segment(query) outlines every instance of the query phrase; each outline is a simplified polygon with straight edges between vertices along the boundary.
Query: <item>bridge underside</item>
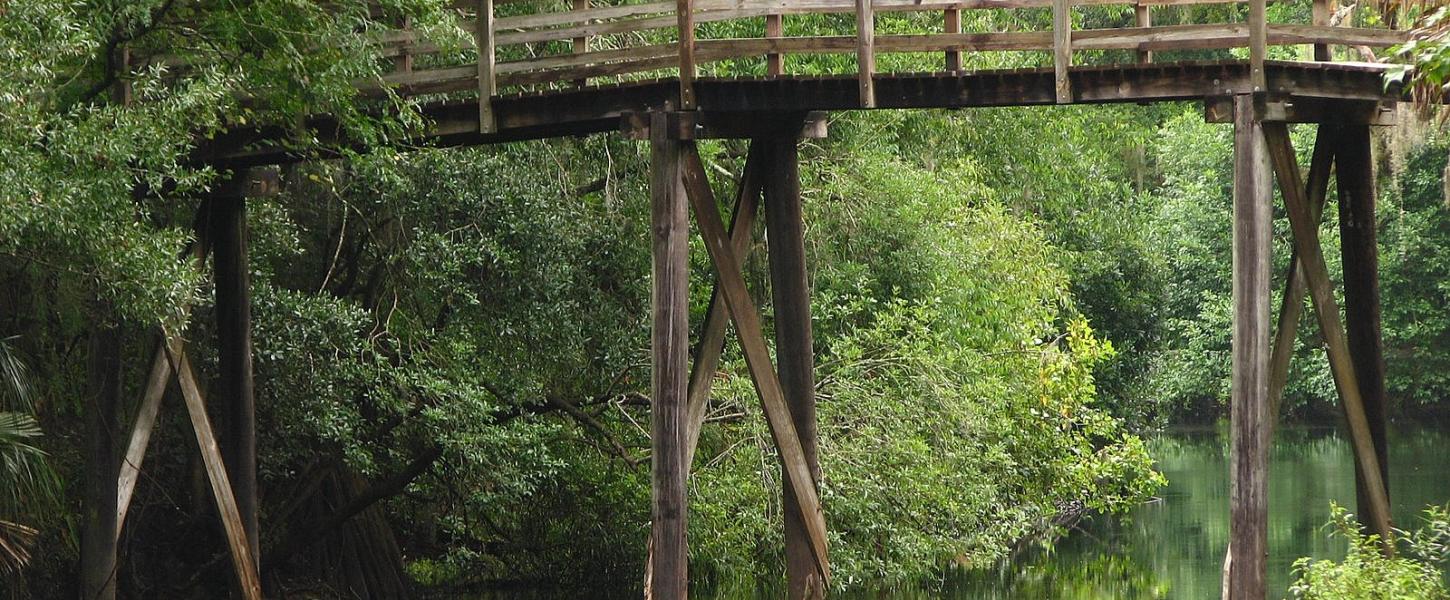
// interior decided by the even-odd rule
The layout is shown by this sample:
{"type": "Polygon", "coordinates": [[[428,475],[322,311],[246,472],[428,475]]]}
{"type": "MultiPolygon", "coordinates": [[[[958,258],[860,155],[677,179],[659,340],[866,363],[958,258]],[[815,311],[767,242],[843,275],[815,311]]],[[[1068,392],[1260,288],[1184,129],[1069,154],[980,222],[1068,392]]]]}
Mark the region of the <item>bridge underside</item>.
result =
{"type": "MultiPolygon", "coordinates": [[[[829,587],[828,529],[819,496],[809,285],[804,251],[797,139],[823,133],[815,113],[863,109],[858,76],[781,76],[765,78],[700,78],[692,81],[695,107],[682,112],[678,78],[492,97],[493,129],[481,127],[481,106],[475,97],[423,106],[432,127],[412,141],[426,147],[466,146],[620,131],[649,141],[652,245],[651,346],[652,541],[646,587],[655,599],[687,598],[686,483],[729,323],[734,327],[778,450],[783,472],[782,505],[790,598],[816,598],[829,587]],[[694,140],[704,137],[750,138],[751,147],[727,228],[694,140]],[[758,310],[741,272],[758,212],[766,221],[776,348],[774,362],[758,310]],[[693,216],[717,277],[694,353],[689,346],[689,217],[693,216]]],[[[1227,598],[1266,597],[1268,453],[1306,296],[1321,330],[1355,450],[1359,510],[1373,531],[1390,541],[1384,376],[1375,231],[1375,190],[1370,125],[1382,124],[1383,109],[1402,98],[1400,90],[1385,87],[1382,64],[1266,62],[1264,89],[1254,89],[1248,61],[1074,67],[1069,73],[1067,95],[1053,69],[876,75],[873,109],[914,109],[1199,101],[1209,121],[1234,124],[1233,317],[1231,420],[1231,540],[1225,566],[1227,598]],[[1275,180],[1293,230],[1294,247],[1276,326],[1270,322],[1275,180]],[[1331,176],[1337,180],[1344,319],[1317,235],[1331,176]],[[1318,122],[1312,161],[1301,170],[1289,133],[1286,122],[1318,122]]],[[[289,131],[254,129],[222,136],[195,158],[225,169],[299,160],[277,142],[289,131]]],[[[346,147],[335,122],[320,117],[307,123],[319,139],[346,147]]],[[[408,89],[409,96],[442,90],[408,89]]]]}
{"type": "MultiPolygon", "coordinates": [[[[434,125],[413,141],[424,146],[465,146],[584,135],[620,130],[622,118],[635,113],[680,108],[678,79],[668,78],[601,86],[494,97],[495,132],[480,131],[478,102],[472,99],[426,104],[421,111],[434,125]]],[[[1074,67],[1069,74],[1073,104],[1134,103],[1225,99],[1236,94],[1253,93],[1247,60],[1074,67]]],[[[1058,105],[1053,68],[876,75],[875,81],[876,109],[918,109],[1058,105]]],[[[727,119],[732,114],[764,115],[861,109],[858,78],[852,75],[698,78],[693,83],[699,113],[727,119]]],[[[1344,101],[1372,103],[1395,102],[1401,95],[1385,88],[1382,64],[1268,61],[1265,66],[1268,98],[1287,102],[1344,101]]],[[[295,159],[274,142],[283,132],[258,128],[221,137],[198,158],[212,164],[237,167],[279,163],[295,159]]],[[[307,123],[321,139],[345,145],[348,140],[327,136],[339,128],[329,118],[318,118],[307,123]]],[[[428,90],[404,90],[416,94],[428,90]]]]}

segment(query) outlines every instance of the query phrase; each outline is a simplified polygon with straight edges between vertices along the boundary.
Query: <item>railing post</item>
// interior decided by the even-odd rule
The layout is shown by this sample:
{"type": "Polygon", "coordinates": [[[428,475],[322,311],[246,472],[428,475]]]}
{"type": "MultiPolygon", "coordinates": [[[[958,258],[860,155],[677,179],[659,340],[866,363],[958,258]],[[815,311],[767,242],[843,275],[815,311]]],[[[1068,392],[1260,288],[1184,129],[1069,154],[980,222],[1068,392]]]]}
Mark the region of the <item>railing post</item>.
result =
{"type": "MultiPolygon", "coordinates": [[[[961,34],[960,8],[949,8],[944,10],[944,33],[949,35],[961,34]]],[[[947,71],[955,73],[962,71],[962,65],[961,61],[962,55],[961,51],[956,49],[946,50],[945,57],[945,67],[947,71]]]]}
{"type": "MultiPolygon", "coordinates": [[[[1147,4],[1142,0],[1139,0],[1135,7],[1136,25],[1140,28],[1148,28],[1152,27],[1151,11],[1151,5],[1147,4]]],[[[1153,62],[1153,52],[1148,50],[1140,49],[1137,52],[1137,62],[1140,64],[1149,64],[1153,62]]]]}
{"type": "Polygon", "coordinates": [[[694,44],[695,38],[694,25],[691,0],[677,0],[677,23],[679,35],[678,51],[679,61],[680,104],[682,110],[691,110],[695,108],[696,104],[693,87],[693,81],[695,77],[694,44]]]}
{"type": "Polygon", "coordinates": [[[876,102],[874,90],[874,10],[870,0],[856,0],[857,26],[857,46],[859,89],[859,99],[862,108],[872,108],[876,106],[876,102]]]}
{"type": "Polygon", "coordinates": [[[1072,97],[1069,75],[1071,67],[1071,0],[1053,0],[1053,23],[1055,88],[1056,102],[1060,104],[1071,103],[1072,97]]]}
{"type": "MultiPolygon", "coordinates": [[[[588,53],[588,48],[589,36],[583,36],[575,37],[572,42],[572,51],[575,55],[588,53]]],[[[585,11],[589,9],[590,5],[589,0],[573,0],[573,7],[575,11],[585,11]]],[[[588,78],[579,78],[574,81],[575,85],[581,87],[587,86],[588,78]]],[[[582,25],[587,23],[587,21],[579,23],[582,25]]]]}
{"type": "Polygon", "coordinates": [[[495,42],[493,0],[478,0],[478,11],[476,28],[476,39],[478,74],[479,106],[479,129],[481,133],[492,133],[498,129],[490,99],[496,94],[495,63],[495,42]]]}
{"type": "MultiPolygon", "coordinates": [[[[1313,0],[1312,15],[1312,22],[1315,27],[1325,27],[1330,25],[1330,21],[1333,11],[1333,7],[1330,0],[1313,0]]],[[[1332,61],[1332,56],[1330,46],[1322,43],[1313,45],[1313,58],[1317,61],[1332,61]]]]}
{"type": "Polygon", "coordinates": [[[1249,21],[1250,67],[1250,81],[1253,93],[1261,93],[1267,91],[1266,77],[1264,68],[1265,64],[1267,43],[1266,0],[1250,0],[1249,21]]]}
{"type": "MultiPolygon", "coordinates": [[[[782,38],[784,34],[783,29],[783,17],[779,14],[770,14],[766,16],[765,24],[766,28],[766,37],[773,40],[782,38]]],[[[766,58],[767,62],[767,74],[770,76],[778,76],[783,74],[783,56],[777,52],[772,52],[767,54],[766,58]]]]}

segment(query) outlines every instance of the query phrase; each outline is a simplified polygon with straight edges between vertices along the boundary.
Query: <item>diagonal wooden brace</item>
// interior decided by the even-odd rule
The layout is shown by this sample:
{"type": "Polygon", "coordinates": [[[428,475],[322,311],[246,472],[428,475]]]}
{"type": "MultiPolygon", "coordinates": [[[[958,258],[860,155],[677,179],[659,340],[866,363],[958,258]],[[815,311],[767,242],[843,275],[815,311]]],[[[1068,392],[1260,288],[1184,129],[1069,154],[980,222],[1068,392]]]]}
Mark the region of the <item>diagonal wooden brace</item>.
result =
{"type": "Polygon", "coordinates": [[[1393,537],[1386,485],[1381,476],[1355,370],[1349,352],[1347,338],[1318,237],[1317,222],[1313,217],[1309,202],[1299,184],[1299,169],[1286,125],[1282,123],[1264,123],[1263,127],[1274,169],[1279,180],[1289,215],[1295,246],[1326,343],[1332,374],[1345,409],[1355,456],[1362,470],[1370,495],[1369,524],[1373,532],[1380,535],[1386,554],[1393,554],[1393,537]]]}
{"type": "MultiPolygon", "coordinates": [[[[117,540],[122,533],[126,517],[159,411],[161,401],[171,377],[171,370],[167,358],[166,335],[163,330],[154,351],[152,365],[128,442],[126,454],[120,466],[118,478],[116,533],[117,540]]],[[[198,233],[198,238],[188,252],[194,258],[193,266],[199,271],[204,269],[209,245],[204,233],[198,233]]],[[[184,303],[179,307],[182,314],[188,314],[191,308],[184,303]]],[[[266,186],[264,181],[258,186],[266,186]]]]}
{"type": "MultiPolygon", "coordinates": [[[[1293,249],[1285,278],[1285,288],[1279,313],[1279,321],[1271,352],[1269,394],[1270,410],[1269,435],[1271,439],[1278,422],[1299,322],[1302,316],[1307,284],[1297,249],[1293,249]]],[[[1331,125],[1321,125],[1318,130],[1305,189],[1313,223],[1319,224],[1326,201],[1327,189],[1334,160],[1334,151],[1337,129],[1331,125]]]]}
{"type": "Polygon", "coordinates": [[[816,488],[762,332],[760,318],[743,280],[739,261],[728,238],[701,160],[693,142],[685,142],[683,153],[683,178],[687,195],[728,307],[755,386],[792,489],[799,505],[817,563],[824,580],[829,583],[830,574],[828,557],[826,524],[816,488]]]}
{"type": "MultiPolygon", "coordinates": [[[[687,417],[688,423],[684,448],[686,465],[692,463],[707,410],[713,380],[723,352],[730,317],[718,281],[714,287],[700,337],[688,385],[687,417]]],[[[762,188],[759,173],[762,149],[752,143],[746,162],[739,187],[730,230],[731,247],[736,257],[742,262],[749,254],[752,229],[758,212],[762,188]]]]}
{"type": "Polygon", "coordinates": [[[118,479],[117,517],[115,535],[119,539],[150,440],[159,412],[160,404],[167,385],[171,378],[171,369],[166,356],[165,342],[157,344],[151,369],[128,444],[125,456],[121,464],[118,479]]]}
{"type": "Polygon", "coordinates": [[[233,492],[212,427],[206,412],[205,403],[185,351],[184,343],[178,338],[172,336],[167,342],[167,355],[171,368],[175,372],[185,403],[226,535],[239,585],[246,600],[262,600],[261,587],[257,568],[250,549],[233,492]]]}

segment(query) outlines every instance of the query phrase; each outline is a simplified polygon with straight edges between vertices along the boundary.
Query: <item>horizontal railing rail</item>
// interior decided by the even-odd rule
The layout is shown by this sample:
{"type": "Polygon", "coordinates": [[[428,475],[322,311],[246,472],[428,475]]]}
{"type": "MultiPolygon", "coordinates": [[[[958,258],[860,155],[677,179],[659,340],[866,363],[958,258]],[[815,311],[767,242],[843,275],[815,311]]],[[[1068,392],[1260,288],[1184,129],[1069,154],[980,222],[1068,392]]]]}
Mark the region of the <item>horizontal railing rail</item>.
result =
{"type": "MultiPolygon", "coordinates": [[[[377,36],[381,57],[392,61],[392,69],[378,82],[364,84],[364,89],[394,88],[407,95],[478,93],[481,131],[493,130],[491,100],[499,94],[574,87],[648,76],[680,78],[682,109],[691,104],[691,84],[700,66],[739,60],[759,61],[744,69],[769,76],[789,75],[785,56],[856,55],[856,61],[832,61],[823,71],[860,78],[860,106],[874,107],[875,60],[879,54],[940,53],[945,71],[961,71],[963,53],[1002,52],[1044,52],[1042,65],[1054,68],[1059,102],[1072,101],[1070,71],[1082,52],[1126,51],[1124,60],[1146,64],[1161,52],[1248,48],[1254,86],[1263,87],[1263,65],[1270,47],[1312,45],[1315,60],[1328,60],[1332,46],[1383,48],[1408,40],[1408,33],[1334,21],[1346,14],[1331,0],[1271,0],[1306,22],[1267,22],[1267,0],[674,0],[605,5],[599,0],[551,1],[550,6],[568,6],[563,10],[531,10],[533,0],[462,0],[455,2],[461,28],[473,34],[472,39],[450,46],[423,39],[406,25],[377,36]],[[1037,30],[963,31],[963,15],[976,10],[1039,11],[1028,18],[1044,25],[1037,30]],[[1154,11],[1172,9],[1176,21],[1200,5],[1233,5],[1241,7],[1219,12],[1243,19],[1230,22],[1154,24],[1154,11]],[[1074,29],[1078,8],[1120,6],[1130,10],[1119,19],[1132,26],[1074,29]],[[818,19],[802,29],[841,32],[833,35],[785,35],[786,16],[839,15],[842,19],[818,19]],[[912,31],[902,31],[901,23],[877,34],[878,13],[934,13],[941,17],[905,22],[912,31]],[[725,22],[749,22],[729,30],[711,24],[725,22]],[[744,37],[718,35],[724,29],[744,37]]],[[[809,73],[823,73],[821,65],[811,65],[809,73]]]]}

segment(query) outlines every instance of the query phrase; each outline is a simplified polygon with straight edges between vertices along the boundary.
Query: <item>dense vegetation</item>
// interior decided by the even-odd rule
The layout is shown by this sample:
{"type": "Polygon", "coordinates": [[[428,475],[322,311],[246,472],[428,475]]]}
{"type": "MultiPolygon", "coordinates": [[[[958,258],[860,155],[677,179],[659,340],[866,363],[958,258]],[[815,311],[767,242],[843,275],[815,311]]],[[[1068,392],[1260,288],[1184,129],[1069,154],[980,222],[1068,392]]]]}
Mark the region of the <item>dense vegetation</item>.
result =
{"type": "Polygon", "coordinates": [[[1399,553],[1393,557],[1386,557],[1381,550],[1378,536],[1363,534],[1359,523],[1341,507],[1334,505],[1331,509],[1333,534],[1344,539],[1348,549],[1343,561],[1299,559],[1294,566],[1298,579],[1290,588],[1291,597],[1307,600],[1329,599],[1366,600],[1384,599],[1427,600],[1442,600],[1450,596],[1442,570],[1447,562],[1450,539],[1450,507],[1432,506],[1424,511],[1421,524],[1412,531],[1402,532],[1396,543],[1399,553]]]}
{"type": "MultiPolygon", "coordinates": [[[[209,277],[182,254],[221,174],[189,161],[198,144],[229,127],[331,111],[370,151],[287,166],[281,195],[249,204],[265,568],[275,589],[332,589],[408,578],[437,587],[536,581],[637,586],[649,522],[647,154],[643,146],[611,136],[456,150],[407,149],[390,142],[417,122],[413,108],[400,100],[358,101],[351,82],[380,73],[360,34],[406,14],[422,29],[445,29],[440,1],[389,0],[378,18],[364,1],[246,3],[30,0],[0,5],[0,421],[0,547],[0,573],[28,555],[29,567],[0,584],[21,593],[71,595],[84,515],[85,457],[105,339],[115,343],[124,398],[137,398],[159,326],[185,334],[202,374],[217,372],[209,277]],[[114,49],[123,42],[187,48],[194,61],[215,66],[179,83],[141,73],[131,106],[110,102],[114,49]]],[[[813,303],[825,502],[838,584],[895,583],[929,577],[952,565],[983,569],[1068,518],[1131,507],[1162,485],[1136,432],[1157,424],[1222,416],[1228,388],[1230,130],[1203,122],[1199,106],[1166,105],[836,115],[828,138],[802,148],[813,303]]],[[[1386,310],[1392,389],[1402,411],[1438,412],[1450,394],[1443,355],[1450,233],[1443,196],[1445,140],[1415,132],[1385,142],[1382,247],[1386,310]]],[[[703,581],[780,570],[779,472],[745,367],[732,347],[720,371],[691,487],[691,570],[703,581]]],[[[179,400],[169,397],[122,539],[121,589],[136,597],[225,594],[228,566],[179,400]]],[[[1327,414],[1332,389],[1312,327],[1306,327],[1286,406],[1300,414],[1327,414]]],[[[701,148],[714,171],[738,174],[746,147],[732,141],[701,148]]],[[[692,323],[700,322],[711,274],[700,247],[692,253],[692,323]]],[[[745,265],[756,299],[769,297],[761,253],[745,265]]],[[[976,57],[982,67],[1021,64],[1022,56],[976,57]]],[[[1132,19],[1105,9],[1092,19],[1132,19]]],[[[303,137],[298,152],[323,150],[303,137]]]]}

